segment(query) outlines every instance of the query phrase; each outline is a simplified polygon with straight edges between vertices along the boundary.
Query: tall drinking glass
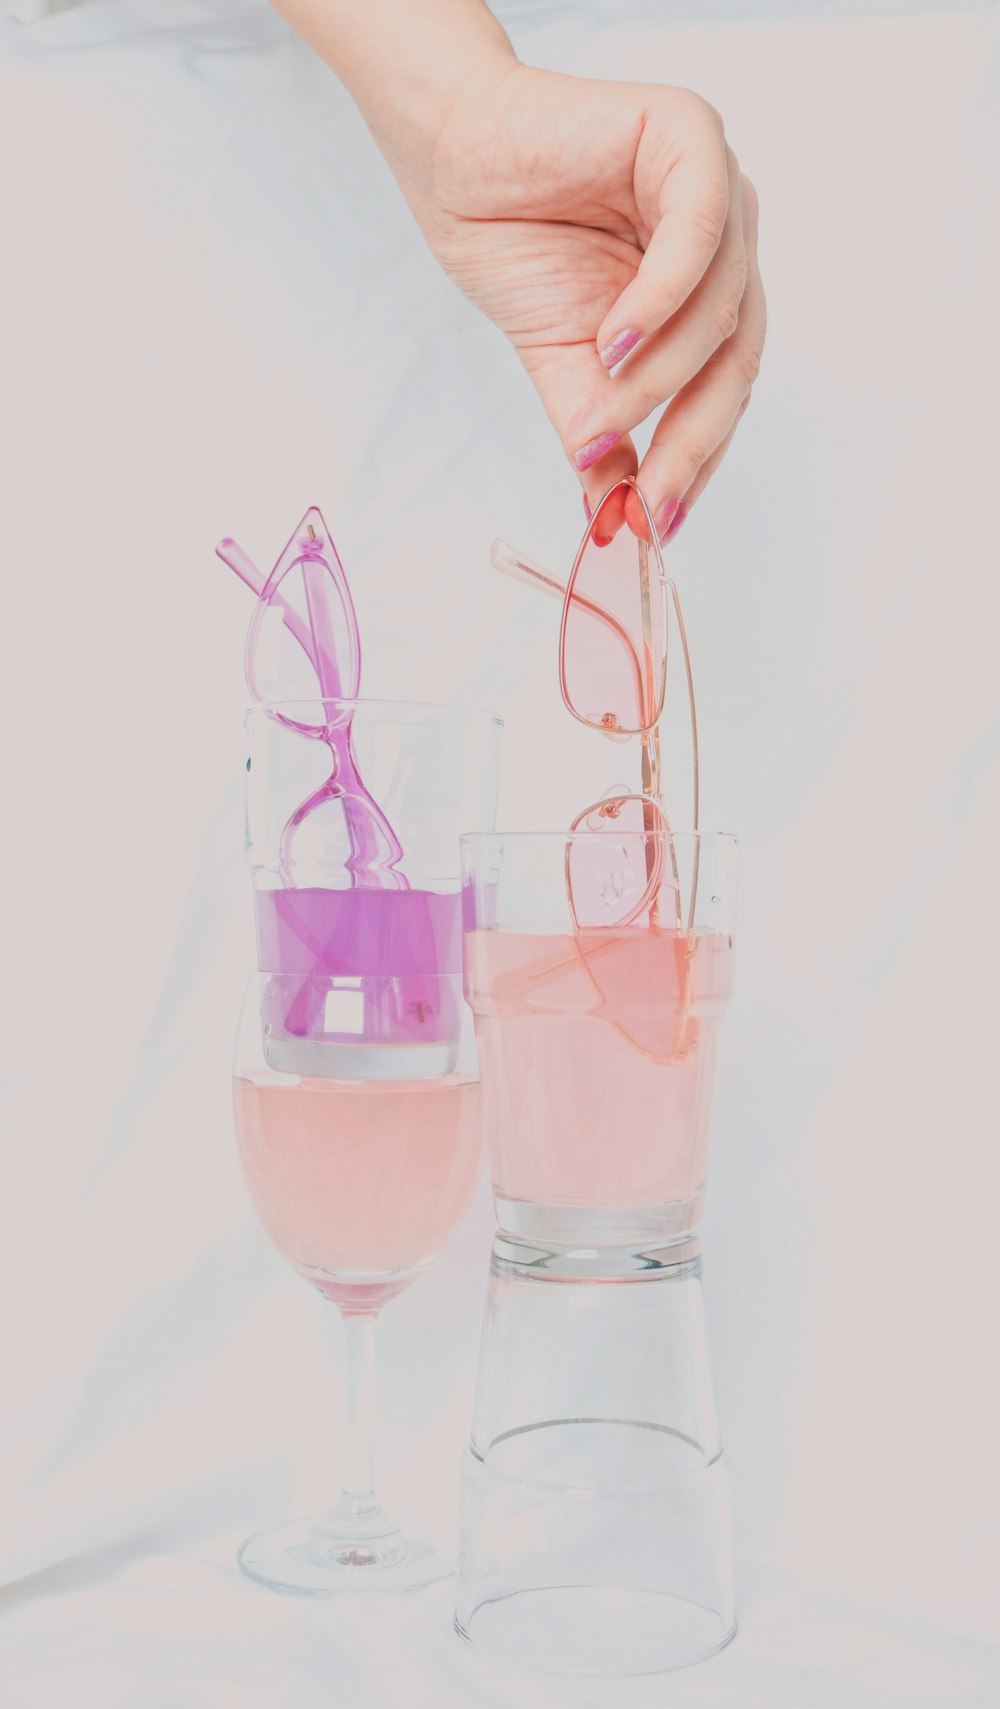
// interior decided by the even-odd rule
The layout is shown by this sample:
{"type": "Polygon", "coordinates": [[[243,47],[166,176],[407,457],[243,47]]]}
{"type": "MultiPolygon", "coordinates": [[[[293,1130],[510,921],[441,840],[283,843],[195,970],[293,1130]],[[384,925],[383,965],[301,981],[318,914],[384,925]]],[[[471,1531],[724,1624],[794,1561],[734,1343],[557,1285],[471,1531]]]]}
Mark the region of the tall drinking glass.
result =
{"type": "Polygon", "coordinates": [[[257,706],[247,716],[247,850],[252,872],[259,970],[248,986],[237,1041],[233,1087],[236,1134],[250,1195],[265,1231],[297,1272],[339,1310],[345,1333],[344,1461],[341,1497],[326,1515],[271,1527],[248,1538],[238,1554],[244,1572],[270,1587],[314,1595],[346,1590],[412,1588],[447,1574],[451,1565],[427,1545],[401,1534],[374,1494],[372,1471],[373,1339],[376,1315],[440,1253],[468,1207],[481,1167],[481,1121],[472,1024],[462,993],[459,834],[471,822],[492,825],[499,753],[499,723],[487,714],[374,702],[325,700],[257,706]]]}
{"type": "Polygon", "coordinates": [[[735,841],[726,836],[608,830],[554,835],[471,836],[464,839],[465,982],[476,1023],[486,1141],[499,1227],[494,1246],[471,1443],[464,1461],[456,1624],[477,1647],[536,1667],[590,1673],[641,1673],[685,1664],[719,1649],[734,1631],[726,1484],[706,1343],[698,1239],[720,1031],[732,984],[735,841]]]}
{"type": "Polygon", "coordinates": [[[308,1005],[306,987],[282,1031],[275,1026],[267,1047],[273,1066],[319,1069],[351,1078],[445,1073],[456,1038],[447,1012],[430,1022],[420,979],[461,973],[460,836],[471,827],[493,827],[501,726],[491,714],[379,701],[321,699],[262,704],[246,713],[246,849],[251,870],[259,970],[277,974],[358,978],[367,1018],[359,1035],[320,1025],[308,1005]]]}

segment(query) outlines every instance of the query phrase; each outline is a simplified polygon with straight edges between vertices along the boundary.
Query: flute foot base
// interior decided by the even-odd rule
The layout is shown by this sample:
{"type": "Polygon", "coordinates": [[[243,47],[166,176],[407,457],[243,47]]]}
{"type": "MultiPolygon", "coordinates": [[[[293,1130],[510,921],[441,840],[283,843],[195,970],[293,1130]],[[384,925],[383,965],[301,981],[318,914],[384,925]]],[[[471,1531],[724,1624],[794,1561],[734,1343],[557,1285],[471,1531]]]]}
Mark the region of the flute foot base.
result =
{"type": "Polygon", "coordinates": [[[288,1594],[317,1597],[348,1593],[384,1592],[401,1593],[415,1590],[452,1575],[453,1562],[427,1543],[412,1539],[391,1526],[376,1534],[361,1523],[351,1535],[333,1530],[326,1519],[281,1522],[250,1535],[238,1550],[237,1561],[243,1573],[259,1585],[288,1594]]]}

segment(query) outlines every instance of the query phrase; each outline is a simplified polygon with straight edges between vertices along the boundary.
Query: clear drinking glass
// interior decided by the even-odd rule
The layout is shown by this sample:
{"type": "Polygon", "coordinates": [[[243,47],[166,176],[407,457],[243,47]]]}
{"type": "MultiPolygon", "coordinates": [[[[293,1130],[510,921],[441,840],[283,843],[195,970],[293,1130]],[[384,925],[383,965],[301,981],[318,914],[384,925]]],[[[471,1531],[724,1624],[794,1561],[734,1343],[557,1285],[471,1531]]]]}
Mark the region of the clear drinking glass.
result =
{"type": "Polygon", "coordinates": [[[345,1336],[345,1460],[341,1498],[326,1515],[272,1527],[249,1538],[238,1553],[243,1571],[270,1587],[307,1594],[415,1587],[447,1574],[451,1565],[428,1546],[402,1535],[373,1494],[371,1458],[374,1324],[379,1311],[433,1260],[465,1214],[481,1168],[481,1118],[472,1021],[462,991],[459,832],[473,821],[487,828],[493,821],[499,748],[499,722],[486,714],[373,702],[321,700],[260,706],[247,715],[247,850],[252,871],[259,968],[246,993],[238,1035],[234,1076],[234,1120],[245,1176],[258,1217],[281,1254],[341,1312],[345,1336]]]}
{"type": "Polygon", "coordinates": [[[469,836],[463,840],[466,993],[476,1017],[486,1139],[498,1219],[502,1230],[539,1241],[586,1238],[596,1246],[647,1240],[656,1245],[687,1235],[701,1217],[719,1036],[732,985],[736,839],[722,835],[607,830],[598,832],[469,836]]]}
{"type": "Polygon", "coordinates": [[[495,813],[501,725],[492,715],[475,711],[378,701],[321,699],[262,704],[246,713],[246,850],[252,876],[258,968],[279,974],[359,978],[367,1022],[358,1035],[323,1026],[307,1012],[308,986],[289,1011],[289,1026],[268,1036],[269,1061],[276,1067],[350,1077],[429,1076],[449,1071],[457,1041],[453,1008],[445,1001],[432,1026],[426,1011],[434,992],[424,978],[461,972],[460,836],[470,828],[491,829],[495,813]],[[409,1017],[419,1012],[422,1020],[415,1030],[409,1017]]]}
{"type": "Polygon", "coordinates": [[[706,1341],[696,1229],[702,1204],[720,1026],[731,991],[735,842],[727,836],[605,831],[594,833],[466,837],[463,844],[466,993],[476,1018],[486,1142],[498,1218],[470,1447],[464,1459],[456,1625],[478,1648],[538,1668],[590,1673],[642,1673],[683,1665],[715,1652],[734,1633],[727,1492],[706,1341]]]}

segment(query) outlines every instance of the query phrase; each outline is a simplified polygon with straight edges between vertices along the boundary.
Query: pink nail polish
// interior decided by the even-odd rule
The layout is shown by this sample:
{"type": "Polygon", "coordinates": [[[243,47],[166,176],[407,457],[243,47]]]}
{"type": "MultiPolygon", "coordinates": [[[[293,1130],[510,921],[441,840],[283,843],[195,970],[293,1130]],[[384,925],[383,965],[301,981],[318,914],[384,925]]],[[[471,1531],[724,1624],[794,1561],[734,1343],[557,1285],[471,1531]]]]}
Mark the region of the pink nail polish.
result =
{"type": "Polygon", "coordinates": [[[600,351],[600,359],[606,368],[611,369],[626,357],[636,346],[644,336],[642,332],[630,327],[623,330],[600,351]]]}
{"type": "Polygon", "coordinates": [[[663,536],[663,545],[672,540],[683,524],[689,513],[688,508],[682,504],[678,504],[673,520],[663,536]]]}
{"type": "Polygon", "coordinates": [[[575,465],[580,472],[585,471],[602,458],[620,442],[622,435],[617,432],[605,432],[594,437],[578,450],[574,456],[575,465]]]}
{"type": "Polygon", "coordinates": [[[666,498],[655,512],[654,519],[660,544],[664,544],[679,507],[679,501],[674,498],[666,498]]]}

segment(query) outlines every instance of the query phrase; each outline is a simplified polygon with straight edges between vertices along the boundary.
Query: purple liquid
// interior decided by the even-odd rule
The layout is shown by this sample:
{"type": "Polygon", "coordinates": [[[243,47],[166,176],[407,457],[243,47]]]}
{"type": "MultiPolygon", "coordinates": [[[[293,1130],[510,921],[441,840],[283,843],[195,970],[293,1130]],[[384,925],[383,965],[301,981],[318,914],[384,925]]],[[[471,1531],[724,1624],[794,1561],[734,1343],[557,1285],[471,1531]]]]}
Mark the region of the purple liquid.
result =
{"type": "Polygon", "coordinates": [[[394,978],[417,973],[436,975],[461,973],[461,905],[458,893],[441,894],[416,890],[359,887],[351,889],[294,888],[256,891],[255,902],[259,969],[265,972],[394,978]]]}
{"type": "Polygon", "coordinates": [[[459,894],[361,887],[352,889],[294,888],[256,891],[255,906],[259,969],[275,976],[269,983],[268,1020],[277,1035],[334,1043],[397,1044],[437,1043],[457,1037],[461,996],[461,904],[459,894]],[[344,999],[339,996],[328,1006],[322,987],[308,982],[311,975],[359,980],[359,999],[347,1029],[341,1022],[345,1018],[344,999]]]}

